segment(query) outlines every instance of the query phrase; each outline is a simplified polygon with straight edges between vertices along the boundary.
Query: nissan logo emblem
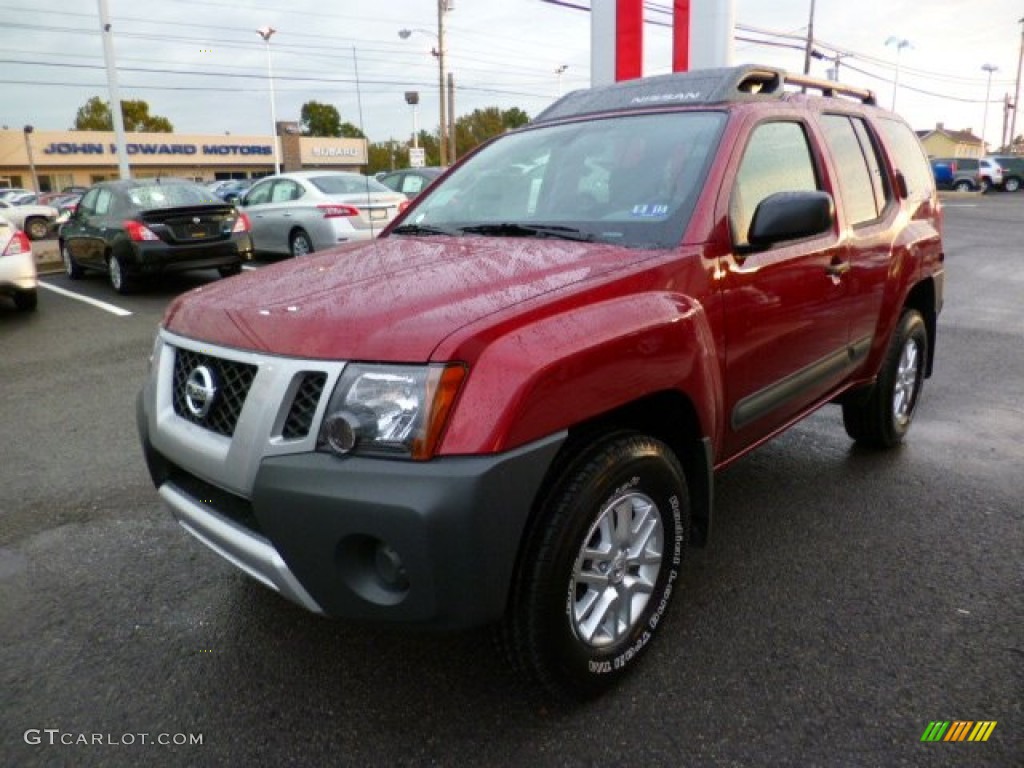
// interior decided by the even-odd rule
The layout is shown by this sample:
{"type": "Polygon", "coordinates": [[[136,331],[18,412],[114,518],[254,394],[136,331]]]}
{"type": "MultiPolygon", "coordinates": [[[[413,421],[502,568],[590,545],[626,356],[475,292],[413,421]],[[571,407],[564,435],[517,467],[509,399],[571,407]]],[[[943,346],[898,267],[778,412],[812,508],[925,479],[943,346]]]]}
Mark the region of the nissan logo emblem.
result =
{"type": "Polygon", "coordinates": [[[185,383],[185,402],[191,414],[198,419],[202,419],[207,416],[213,404],[217,392],[217,388],[214,376],[211,370],[205,365],[199,365],[192,370],[185,383]]]}
{"type": "Polygon", "coordinates": [[[196,225],[197,225],[201,223],[201,219],[198,217],[193,217],[192,219],[192,223],[196,225]]]}

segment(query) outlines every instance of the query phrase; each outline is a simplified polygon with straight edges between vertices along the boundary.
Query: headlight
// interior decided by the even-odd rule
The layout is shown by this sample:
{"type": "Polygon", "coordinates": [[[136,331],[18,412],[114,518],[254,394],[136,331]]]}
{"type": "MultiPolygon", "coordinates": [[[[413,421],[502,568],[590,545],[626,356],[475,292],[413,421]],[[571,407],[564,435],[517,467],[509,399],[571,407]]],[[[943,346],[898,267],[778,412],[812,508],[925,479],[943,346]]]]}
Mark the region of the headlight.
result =
{"type": "Polygon", "coordinates": [[[466,373],[465,367],[459,364],[420,366],[350,364],[346,367],[333,392],[322,422],[317,443],[318,450],[344,455],[354,452],[426,460],[433,455],[453,404],[466,373]]]}

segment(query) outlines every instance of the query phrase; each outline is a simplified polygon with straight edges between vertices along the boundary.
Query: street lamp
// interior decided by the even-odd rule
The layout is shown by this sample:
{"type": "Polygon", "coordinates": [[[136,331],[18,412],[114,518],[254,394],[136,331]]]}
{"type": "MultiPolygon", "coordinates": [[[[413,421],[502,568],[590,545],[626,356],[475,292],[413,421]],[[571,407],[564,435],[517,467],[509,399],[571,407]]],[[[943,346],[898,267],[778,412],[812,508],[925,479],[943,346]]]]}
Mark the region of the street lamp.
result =
{"type": "Polygon", "coordinates": [[[555,72],[557,80],[557,97],[561,97],[562,93],[562,75],[568,70],[568,65],[562,64],[555,69],[555,72]]]}
{"type": "Polygon", "coordinates": [[[265,42],[267,57],[267,64],[270,100],[270,105],[272,125],[271,138],[273,147],[274,163],[274,174],[280,174],[280,163],[277,136],[277,127],[275,97],[271,50],[270,47],[270,39],[276,30],[268,25],[255,30],[265,42]]]}
{"type": "MultiPolygon", "coordinates": [[[[437,38],[437,46],[430,52],[438,59],[439,79],[439,100],[440,122],[439,146],[440,152],[440,165],[447,165],[449,161],[449,145],[448,106],[446,97],[445,54],[445,41],[444,14],[451,9],[450,0],[437,0],[438,14],[438,26],[436,34],[427,30],[402,28],[398,33],[399,37],[404,40],[409,38],[415,31],[437,38]]],[[[454,131],[451,130],[451,161],[454,162],[454,131]]],[[[454,116],[450,116],[453,129],[454,125],[454,116]]]]}
{"type": "Polygon", "coordinates": [[[34,130],[33,125],[25,125],[23,130],[26,149],[31,174],[33,181],[33,189],[37,195],[44,191],[40,188],[30,140],[30,135],[34,130]]]}
{"type": "Polygon", "coordinates": [[[905,48],[912,48],[913,46],[909,40],[895,37],[889,37],[885,43],[886,46],[893,45],[896,47],[897,51],[891,111],[895,111],[896,99],[899,84],[900,64],[900,57],[901,51],[905,48]]]}
{"type": "Polygon", "coordinates": [[[413,148],[419,149],[418,138],[418,115],[419,95],[419,91],[406,91],[404,95],[406,103],[413,107],[413,148]]]}
{"type": "Polygon", "coordinates": [[[991,83],[993,73],[999,69],[998,66],[987,63],[980,68],[988,73],[988,77],[985,102],[981,135],[982,143],[982,153],[984,154],[986,150],[986,145],[985,136],[987,125],[987,119],[989,106],[991,83]]]}

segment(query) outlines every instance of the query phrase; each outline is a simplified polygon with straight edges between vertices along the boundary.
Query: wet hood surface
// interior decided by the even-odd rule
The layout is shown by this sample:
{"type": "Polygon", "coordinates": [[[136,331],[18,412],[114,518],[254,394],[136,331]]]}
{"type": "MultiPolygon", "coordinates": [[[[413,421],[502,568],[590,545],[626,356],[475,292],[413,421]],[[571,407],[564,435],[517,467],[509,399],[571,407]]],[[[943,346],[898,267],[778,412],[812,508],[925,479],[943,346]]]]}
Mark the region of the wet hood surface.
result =
{"type": "Polygon", "coordinates": [[[405,237],[393,236],[291,260],[195,289],[173,302],[163,323],[172,332],[214,344],[293,357],[415,362],[426,361],[440,342],[461,327],[534,298],[601,275],[642,258],[641,252],[615,246],[548,239],[477,237],[405,237]]]}

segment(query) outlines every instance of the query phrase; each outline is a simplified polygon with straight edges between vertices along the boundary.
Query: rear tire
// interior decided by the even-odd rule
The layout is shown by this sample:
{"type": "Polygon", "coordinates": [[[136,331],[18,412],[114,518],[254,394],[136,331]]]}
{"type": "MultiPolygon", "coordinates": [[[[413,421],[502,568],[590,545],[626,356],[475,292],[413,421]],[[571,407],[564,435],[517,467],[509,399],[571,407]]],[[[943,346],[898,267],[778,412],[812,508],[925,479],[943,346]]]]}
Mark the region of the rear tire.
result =
{"type": "Polygon", "coordinates": [[[886,449],[894,447],[902,441],[909,430],[920,398],[928,352],[928,336],[923,317],[915,310],[907,310],[903,314],[891,339],[882,368],[874,385],[864,390],[850,394],[843,402],[843,421],[847,434],[859,444],[876,449],[886,449]]]}
{"type": "Polygon", "coordinates": [[[1015,192],[1019,190],[1021,186],[1020,180],[1014,177],[1012,177],[1005,180],[1004,185],[1004,190],[1008,192],[1015,192]]]}
{"type": "Polygon", "coordinates": [[[25,232],[30,240],[40,240],[46,237],[49,232],[49,225],[45,218],[31,217],[25,220],[24,227],[25,232]]]}
{"type": "Polygon", "coordinates": [[[975,187],[971,182],[965,180],[961,180],[956,183],[953,190],[960,192],[969,192],[974,191],[975,187]]]}
{"type": "Polygon", "coordinates": [[[112,255],[108,259],[109,280],[111,285],[117,293],[124,295],[132,292],[133,287],[133,281],[125,274],[122,260],[118,256],[112,255]]]}
{"type": "Polygon", "coordinates": [[[582,699],[594,697],[618,683],[645,652],[661,624],[677,583],[689,531],[689,500],[684,472],[673,452],[659,440],[633,433],[613,433],[578,455],[552,487],[528,532],[513,583],[508,611],[501,627],[501,643],[511,665],[559,697],[582,699]]]}
{"type": "Polygon", "coordinates": [[[290,242],[290,250],[292,258],[297,258],[309,255],[314,252],[314,247],[308,234],[303,230],[297,230],[292,236],[290,242]]]}
{"type": "Polygon", "coordinates": [[[17,310],[25,312],[32,311],[37,308],[38,298],[37,290],[15,292],[13,298],[14,303],[17,310]]]}

